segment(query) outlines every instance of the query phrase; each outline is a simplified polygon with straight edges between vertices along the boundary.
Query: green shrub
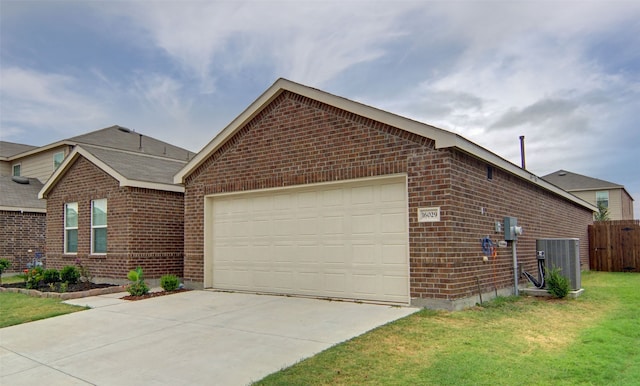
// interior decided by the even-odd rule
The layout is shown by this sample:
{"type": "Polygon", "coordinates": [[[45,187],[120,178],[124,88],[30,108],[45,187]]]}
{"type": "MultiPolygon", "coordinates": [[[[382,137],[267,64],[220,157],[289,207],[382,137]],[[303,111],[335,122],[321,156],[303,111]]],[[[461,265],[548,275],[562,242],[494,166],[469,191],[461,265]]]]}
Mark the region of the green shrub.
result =
{"type": "Polygon", "coordinates": [[[43,273],[43,280],[45,284],[60,282],[60,274],[58,270],[54,269],[45,269],[43,273]]]}
{"type": "Polygon", "coordinates": [[[570,290],[570,284],[568,279],[560,273],[561,269],[556,267],[546,274],[546,285],[549,293],[553,296],[557,298],[563,298],[567,296],[570,290]]]}
{"type": "Polygon", "coordinates": [[[75,266],[65,266],[60,273],[61,281],[66,282],[69,284],[76,284],[80,278],[80,274],[78,270],[75,266]]]}
{"type": "Polygon", "coordinates": [[[180,282],[178,277],[175,275],[168,274],[163,276],[162,276],[160,280],[160,286],[166,291],[171,291],[176,290],[179,286],[180,282]]]}
{"type": "Polygon", "coordinates": [[[149,292],[149,288],[144,281],[143,271],[141,267],[137,267],[136,270],[130,270],[127,276],[132,283],[127,287],[127,291],[133,296],[139,296],[147,294],[149,292]]]}
{"type": "Polygon", "coordinates": [[[9,260],[4,258],[1,258],[0,261],[0,284],[2,283],[1,278],[2,273],[11,266],[11,264],[9,260]]]}

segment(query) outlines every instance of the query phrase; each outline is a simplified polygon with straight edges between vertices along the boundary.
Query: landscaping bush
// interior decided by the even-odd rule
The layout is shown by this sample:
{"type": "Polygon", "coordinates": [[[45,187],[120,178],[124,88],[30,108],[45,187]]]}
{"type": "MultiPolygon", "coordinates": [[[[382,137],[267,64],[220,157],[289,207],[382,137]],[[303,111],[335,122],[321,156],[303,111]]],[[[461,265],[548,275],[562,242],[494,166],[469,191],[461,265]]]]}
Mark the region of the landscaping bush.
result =
{"type": "Polygon", "coordinates": [[[43,268],[39,266],[31,269],[25,269],[23,277],[25,280],[25,287],[28,289],[37,289],[40,283],[44,278],[44,272],[43,268]]]}
{"type": "Polygon", "coordinates": [[[176,275],[172,275],[168,274],[163,276],[162,276],[160,280],[160,286],[166,291],[172,291],[178,289],[180,283],[179,279],[176,275]]]}
{"type": "Polygon", "coordinates": [[[54,269],[45,269],[43,273],[43,280],[45,284],[54,283],[60,282],[60,274],[58,270],[54,269]]]}
{"type": "Polygon", "coordinates": [[[139,296],[147,294],[149,292],[149,288],[144,281],[143,271],[141,267],[137,267],[136,270],[130,270],[127,276],[132,283],[127,287],[127,291],[133,296],[139,296]]]}
{"type": "Polygon", "coordinates": [[[77,284],[78,281],[80,277],[80,274],[78,270],[75,266],[65,266],[60,273],[61,281],[66,282],[69,284],[77,284]]]}
{"type": "Polygon", "coordinates": [[[3,258],[1,259],[0,260],[0,284],[2,283],[1,278],[2,273],[7,269],[9,268],[11,264],[9,260],[4,258],[3,258]]]}
{"type": "Polygon", "coordinates": [[[563,298],[567,296],[570,290],[570,284],[568,279],[560,273],[561,269],[556,267],[549,272],[547,272],[545,280],[548,292],[553,296],[557,298],[563,298]]]}

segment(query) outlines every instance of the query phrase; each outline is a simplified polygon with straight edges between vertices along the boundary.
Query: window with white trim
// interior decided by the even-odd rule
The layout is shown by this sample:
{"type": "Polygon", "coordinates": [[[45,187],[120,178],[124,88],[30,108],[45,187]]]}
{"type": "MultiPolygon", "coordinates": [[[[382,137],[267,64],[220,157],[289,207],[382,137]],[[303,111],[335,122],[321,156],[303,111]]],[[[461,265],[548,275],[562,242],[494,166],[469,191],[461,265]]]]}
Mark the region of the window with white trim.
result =
{"type": "Polygon", "coordinates": [[[21,176],[21,164],[17,163],[19,164],[14,164],[12,167],[12,176],[21,176]]]}
{"type": "Polygon", "coordinates": [[[73,254],[77,253],[78,241],[78,205],[77,201],[72,203],[66,203],[64,213],[64,254],[73,254]]]}
{"type": "Polygon", "coordinates": [[[604,208],[608,208],[609,202],[609,191],[597,191],[596,194],[596,206],[600,207],[601,206],[604,208]]]}
{"type": "Polygon", "coordinates": [[[107,254],[107,199],[98,199],[96,200],[92,200],[91,205],[92,209],[91,222],[91,250],[92,254],[107,254]]]}
{"type": "Polygon", "coordinates": [[[53,162],[54,170],[58,170],[56,169],[60,166],[64,159],[64,152],[58,152],[53,155],[53,162]]]}

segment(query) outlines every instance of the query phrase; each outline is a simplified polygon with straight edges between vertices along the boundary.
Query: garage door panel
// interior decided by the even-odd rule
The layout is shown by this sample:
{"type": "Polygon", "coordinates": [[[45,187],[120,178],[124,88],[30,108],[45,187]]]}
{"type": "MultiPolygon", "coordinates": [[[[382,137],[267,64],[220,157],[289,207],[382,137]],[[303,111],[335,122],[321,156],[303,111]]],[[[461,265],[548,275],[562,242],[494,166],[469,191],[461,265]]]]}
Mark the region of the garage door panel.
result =
{"type": "Polygon", "coordinates": [[[322,192],[322,204],[324,208],[328,209],[332,207],[339,207],[344,205],[344,193],[342,189],[330,189],[322,192]]]}
{"type": "Polygon", "coordinates": [[[325,235],[337,235],[344,234],[344,219],[343,215],[330,215],[326,214],[320,219],[321,227],[321,232],[325,235]]]}
{"type": "Polygon", "coordinates": [[[404,235],[406,231],[406,216],[402,214],[394,213],[386,213],[381,215],[381,221],[380,228],[381,232],[387,234],[392,233],[404,235]]]}
{"type": "Polygon", "coordinates": [[[352,217],[351,226],[351,233],[356,234],[366,234],[370,235],[374,234],[377,225],[376,216],[371,214],[357,214],[352,217]]]}
{"type": "Polygon", "coordinates": [[[403,270],[406,265],[406,258],[402,257],[407,255],[407,248],[406,244],[385,244],[381,249],[382,254],[381,259],[381,263],[386,266],[393,265],[399,265],[403,270]]]}
{"type": "Polygon", "coordinates": [[[356,187],[351,189],[351,205],[374,204],[374,186],[363,186],[361,187],[356,187]]]}
{"type": "Polygon", "coordinates": [[[300,188],[288,188],[283,191],[246,193],[215,197],[209,201],[213,225],[210,245],[212,260],[212,280],[214,288],[371,300],[408,303],[408,247],[406,181],[401,177],[392,179],[368,180],[300,188]]]}

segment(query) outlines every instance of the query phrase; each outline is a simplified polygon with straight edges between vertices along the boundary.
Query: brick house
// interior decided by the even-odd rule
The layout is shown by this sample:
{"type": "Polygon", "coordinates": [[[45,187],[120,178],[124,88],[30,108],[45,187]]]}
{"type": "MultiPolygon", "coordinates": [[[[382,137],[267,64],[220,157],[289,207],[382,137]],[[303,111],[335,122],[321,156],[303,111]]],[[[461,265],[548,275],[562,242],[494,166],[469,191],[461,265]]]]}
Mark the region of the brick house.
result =
{"type": "Polygon", "coordinates": [[[185,185],[185,231],[184,280],[193,287],[375,301],[450,309],[457,309],[477,303],[479,289],[487,299],[497,292],[507,294],[515,287],[511,247],[499,248],[497,256],[485,263],[480,240],[488,235],[496,241],[505,237],[495,229],[506,215],[515,217],[525,233],[516,241],[520,268],[535,270],[535,239],[552,237],[579,238],[582,267],[588,269],[587,229],[596,208],[456,134],[282,79],[280,79],[212,140],[207,146],[174,177],[174,182],[185,185]]]}
{"type": "Polygon", "coordinates": [[[85,145],[107,149],[115,149],[183,161],[190,159],[195,154],[187,150],[120,126],[116,125],[41,146],[36,146],[0,141],[0,258],[8,258],[12,264],[8,272],[21,272],[28,262],[32,262],[36,253],[41,254],[45,251],[46,201],[38,199],[38,194],[43,185],[59,167],[76,146],[85,145]]]}
{"type": "Polygon", "coordinates": [[[165,274],[183,275],[183,187],[172,184],[172,176],[185,165],[186,161],[135,152],[83,145],[77,145],[43,187],[39,194],[47,203],[46,235],[47,267],[59,269],[67,265],[74,265],[77,258],[87,266],[98,281],[125,282],[128,271],[138,266],[142,267],[147,278],[157,278],[165,274]]]}

